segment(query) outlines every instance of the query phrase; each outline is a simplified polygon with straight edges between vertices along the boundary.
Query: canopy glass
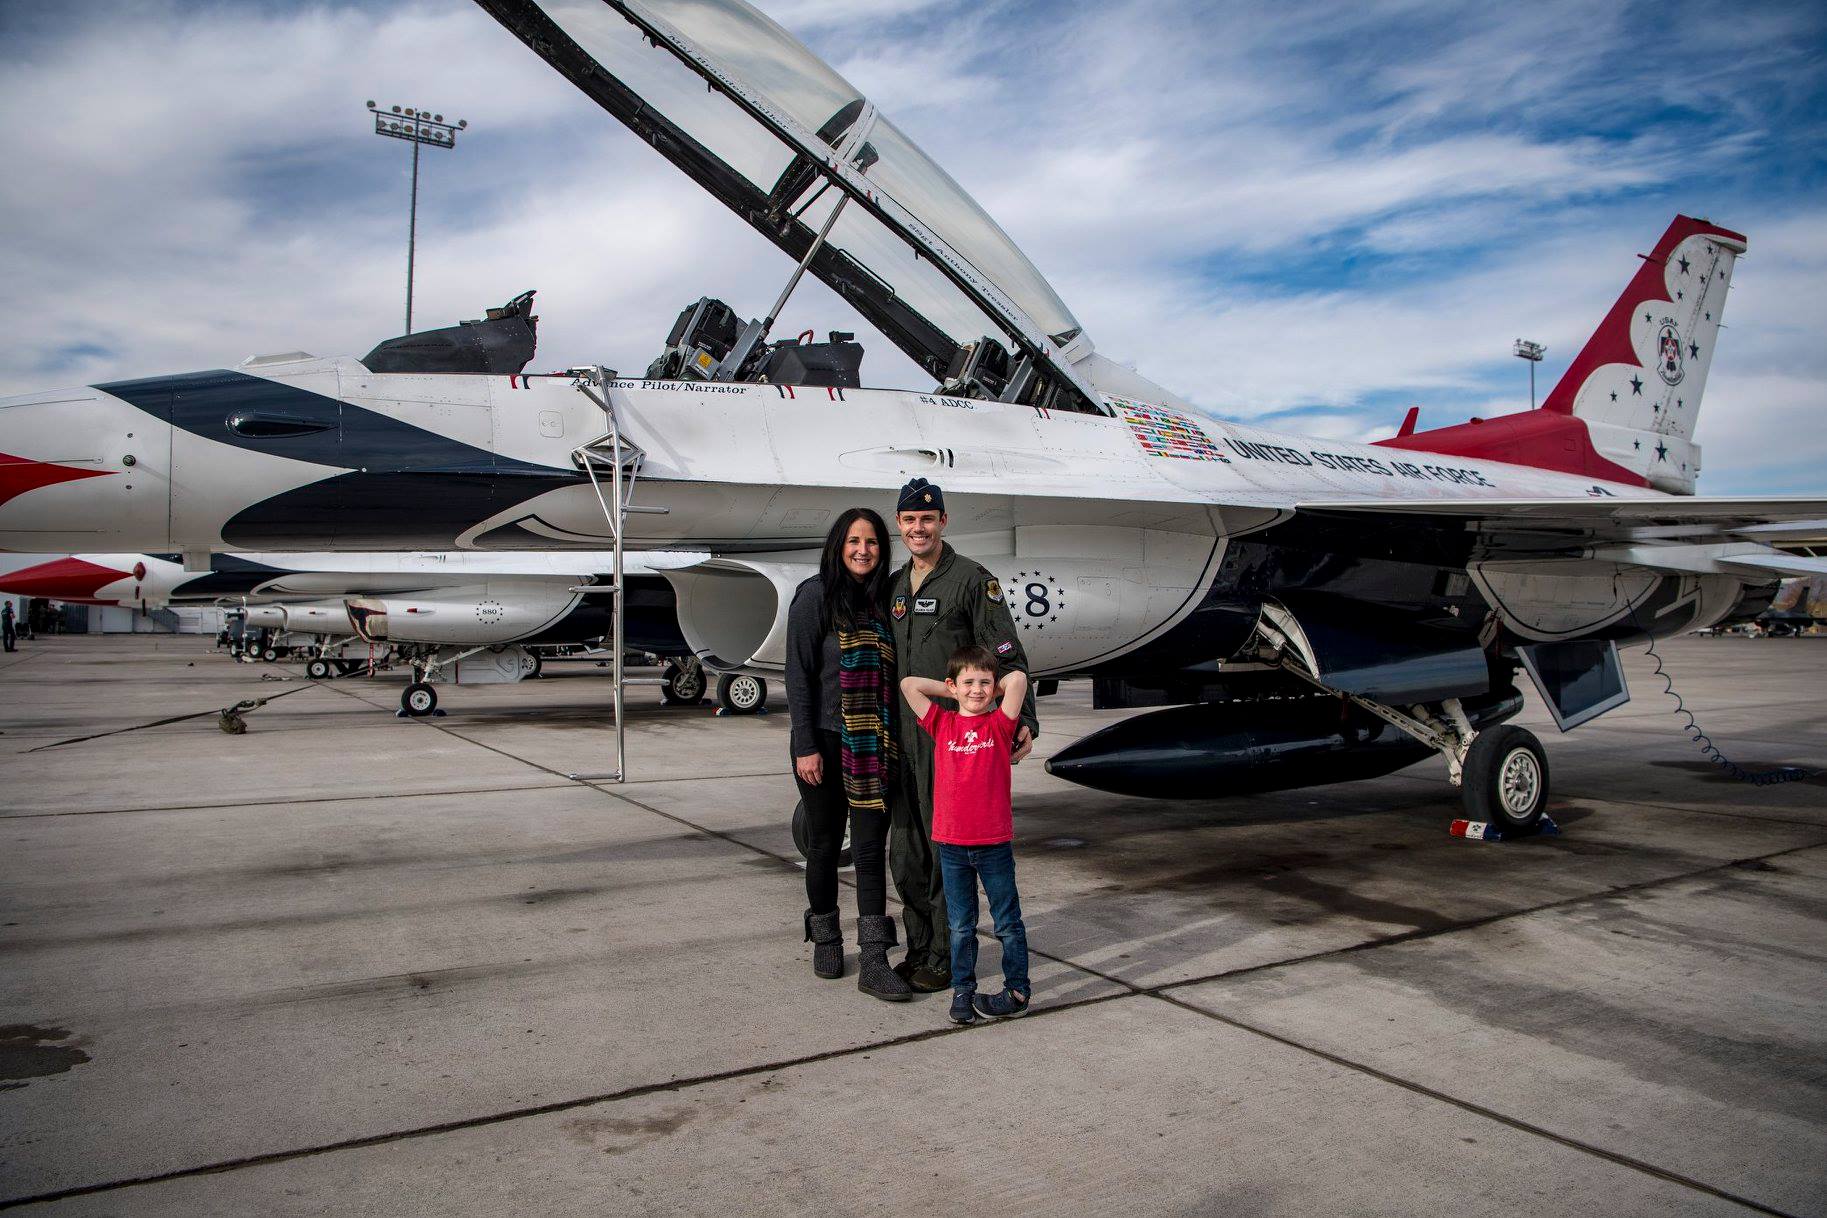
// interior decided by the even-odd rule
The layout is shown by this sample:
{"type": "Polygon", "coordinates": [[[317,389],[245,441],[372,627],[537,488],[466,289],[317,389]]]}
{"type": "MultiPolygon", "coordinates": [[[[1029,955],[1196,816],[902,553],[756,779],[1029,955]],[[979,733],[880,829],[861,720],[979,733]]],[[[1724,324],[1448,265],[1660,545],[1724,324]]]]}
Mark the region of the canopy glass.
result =
{"type": "Polygon", "coordinates": [[[810,271],[847,299],[916,361],[938,376],[959,346],[986,334],[1008,337],[1084,389],[1058,350],[1079,335],[1079,324],[1038,270],[964,190],[846,80],[768,17],[739,0],[478,0],[552,64],[795,258],[803,256],[835,206],[844,205],[810,271]]]}

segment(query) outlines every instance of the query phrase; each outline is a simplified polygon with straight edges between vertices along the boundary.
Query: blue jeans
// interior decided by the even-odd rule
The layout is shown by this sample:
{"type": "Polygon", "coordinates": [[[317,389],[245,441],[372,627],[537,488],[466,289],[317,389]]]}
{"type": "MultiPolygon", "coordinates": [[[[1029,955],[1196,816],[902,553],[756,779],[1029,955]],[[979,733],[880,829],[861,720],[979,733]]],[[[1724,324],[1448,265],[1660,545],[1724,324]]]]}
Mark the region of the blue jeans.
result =
{"type": "Polygon", "coordinates": [[[995,932],[1002,945],[1002,968],[1006,988],[1025,994],[1030,993],[1027,940],[1016,885],[1012,845],[1007,843],[985,846],[962,846],[935,842],[941,867],[950,934],[952,985],[954,991],[975,992],[978,945],[976,936],[978,915],[977,886],[980,879],[989,903],[995,932]]]}

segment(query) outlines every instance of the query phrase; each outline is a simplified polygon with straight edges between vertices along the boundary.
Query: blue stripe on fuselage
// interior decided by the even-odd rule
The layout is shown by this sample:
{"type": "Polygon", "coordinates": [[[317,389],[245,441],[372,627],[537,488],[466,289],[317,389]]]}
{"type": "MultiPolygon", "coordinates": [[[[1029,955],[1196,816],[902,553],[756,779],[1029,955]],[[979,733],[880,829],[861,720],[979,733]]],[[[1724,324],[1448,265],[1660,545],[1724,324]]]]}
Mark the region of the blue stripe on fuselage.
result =
{"type": "Polygon", "coordinates": [[[586,477],[577,471],[509,458],[345,401],[284,383],[229,370],[218,370],[97,385],[98,389],[194,435],[229,446],[347,470],[246,506],[222,527],[227,544],[253,550],[333,546],[357,548],[447,548],[453,538],[505,507],[586,477]],[[240,414],[322,424],[324,429],[277,436],[245,436],[229,428],[229,420],[240,414]],[[403,521],[420,528],[409,535],[400,529],[403,521]]]}

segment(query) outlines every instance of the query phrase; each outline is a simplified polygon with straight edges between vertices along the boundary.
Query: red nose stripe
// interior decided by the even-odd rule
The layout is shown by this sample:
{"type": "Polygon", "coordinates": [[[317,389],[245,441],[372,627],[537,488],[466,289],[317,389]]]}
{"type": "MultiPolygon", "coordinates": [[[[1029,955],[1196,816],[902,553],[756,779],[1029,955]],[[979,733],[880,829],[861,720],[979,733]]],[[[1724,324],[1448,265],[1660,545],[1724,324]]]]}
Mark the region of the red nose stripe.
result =
{"type": "Polygon", "coordinates": [[[66,557],[24,568],[0,576],[0,591],[16,595],[71,601],[94,601],[96,592],[103,586],[128,577],[131,573],[113,569],[73,557],[66,557]]]}
{"type": "Polygon", "coordinates": [[[113,474],[112,470],[84,470],[0,453],[0,505],[30,491],[63,482],[113,474]]]}

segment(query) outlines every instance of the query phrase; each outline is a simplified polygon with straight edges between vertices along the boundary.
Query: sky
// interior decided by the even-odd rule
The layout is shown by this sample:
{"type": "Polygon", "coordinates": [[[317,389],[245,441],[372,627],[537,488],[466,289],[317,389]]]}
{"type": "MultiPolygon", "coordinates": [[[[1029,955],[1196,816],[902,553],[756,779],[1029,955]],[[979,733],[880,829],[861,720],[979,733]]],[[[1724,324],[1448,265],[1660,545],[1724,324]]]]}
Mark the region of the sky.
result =
{"type": "MultiPolygon", "coordinates": [[[[1392,434],[1410,404],[1428,428],[1528,408],[1528,369],[1510,353],[1518,336],[1547,344],[1536,384],[1544,397],[1675,214],[1701,215],[1747,235],[1696,434],[1705,451],[1702,494],[1827,493],[1827,7],[1814,3],[1433,3],[1365,0],[1056,3],[986,0],[760,0],[764,8],[846,76],[971,192],[1047,276],[1098,347],[1215,416],[1323,438],[1369,440],[1392,434]]],[[[365,103],[417,105],[469,122],[455,149],[423,152],[414,321],[419,328],[449,324],[536,287],[541,324],[535,371],[598,363],[636,373],[655,357],[679,308],[708,293],[751,315],[763,313],[792,267],[780,254],[466,0],[330,3],[0,2],[0,269],[13,304],[0,360],[0,394],[221,366],[280,350],[359,355],[403,328],[410,146],[373,135],[365,103]]],[[[799,288],[777,332],[852,327],[854,316],[818,284],[799,288]]],[[[865,384],[931,388],[885,340],[865,330],[865,384]]]]}

